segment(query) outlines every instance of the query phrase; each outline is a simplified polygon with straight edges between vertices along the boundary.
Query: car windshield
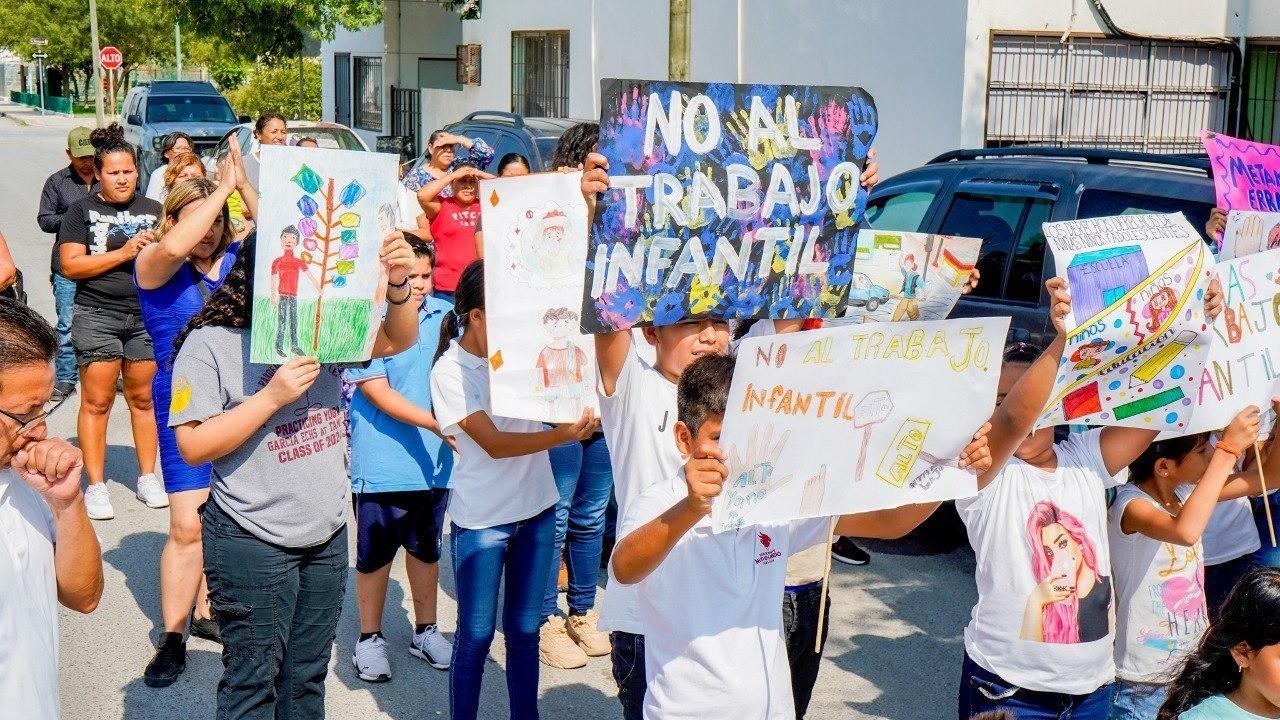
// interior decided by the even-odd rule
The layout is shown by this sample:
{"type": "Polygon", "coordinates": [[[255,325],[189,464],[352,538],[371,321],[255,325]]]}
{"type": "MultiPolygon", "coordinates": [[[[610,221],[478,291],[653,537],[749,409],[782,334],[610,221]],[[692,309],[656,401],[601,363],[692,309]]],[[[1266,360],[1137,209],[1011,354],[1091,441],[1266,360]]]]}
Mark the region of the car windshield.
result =
{"type": "MultiPolygon", "coordinates": [[[[544,163],[549,164],[558,141],[558,137],[540,137],[535,139],[536,145],[544,163]]],[[[543,169],[549,170],[554,168],[548,167],[543,169]]]]}
{"type": "Polygon", "coordinates": [[[146,118],[147,123],[189,122],[236,123],[236,118],[230,106],[225,99],[219,96],[154,96],[147,99],[146,118]]]}
{"type": "Polygon", "coordinates": [[[334,128],[308,127],[289,129],[289,144],[296,144],[299,139],[314,139],[320,148],[352,150],[361,150],[365,149],[353,132],[345,128],[334,128]]]}
{"type": "Polygon", "coordinates": [[[1211,203],[1201,202],[1185,199],[1097,189],[1087,189],[1081,195],[1077,218],[1082,219],[1119,215],[1182,212],[1196,230],[1203,230],[1212,207],[1211,203]]]}

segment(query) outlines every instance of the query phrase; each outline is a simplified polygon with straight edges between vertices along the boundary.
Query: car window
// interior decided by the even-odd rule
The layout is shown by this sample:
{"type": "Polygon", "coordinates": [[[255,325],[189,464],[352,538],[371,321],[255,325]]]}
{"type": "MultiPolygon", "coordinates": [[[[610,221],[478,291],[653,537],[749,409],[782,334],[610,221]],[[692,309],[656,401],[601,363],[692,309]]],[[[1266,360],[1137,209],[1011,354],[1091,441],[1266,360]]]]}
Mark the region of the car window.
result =
{"type": "Polygon", "coordinates": [[[529,150],[519,137],[509,132],[504,132],[498,135],[494,145],[494,160],[486,170],[496,173],[498,163],[507,153],[516,153],[526,157],[532,164],[533,160],[528,158],[529,150]]]}
{"type": "Polygon", "coordinates": [[[1037,262],[1042,265],[1044,244],[1041,224],[1048,218],[1052,205],[1048,199],[978,193],[956,193],[939,231],[943,234],[981,238],[983,243],[977,264],[982,279],[971,295],[1019,301],[1036,301],[1039,296],[1040,273],[1037,262]],[[1017,280],[1007,282],[1016,271],[1017,280]]]}
{"type": "Polygon", "coordinates": [[[1118,215],[1164,213],[1182,212],[1197,231],[1202,232],[1212,207],[1212,203],[1204,203],[1181,199],[1097,189],[1087,189],[1081,195],[1077,217],[1081,219],[1118,215]]]}
{"type": "Polygon", "coordinates": [[[146,107],[147,123],[171,122],[186,123],[204,122],[225,123],[236,123],[236,118],[226,100],[219,96],[153,96],[148,99],[146,107]]]}
{"type": "Polygon", "coordinates": [[[246,155],[252,150],[252,130],[247,127],[241,127],[236,130],[237,140],[240,146],[242,155],[246,155]]]}
{"type": "Polygon", "coordinates": [[[541,161],[544,167],[541,169],[552,169],[548,167],[550,163],[559,139],[558,137],[540,137],[535,139],[536,146],[541,157],[541,161]]]}
{"type": "Polygon", "coordinates": [[[361,150],[365,149],[353,132],[345,128],[324,128],[308,127],[292,129],[289,133],[289,144],[295,144],[300,139],[307,138],[315,140],[318,146],[322,148],[350,150],[361,150]]]}
{"type": "Polygon", "coordinates": [[[878,198],[868,203],[865,218],[868,225],[877,229],[916,232],[920,230],[925,216],[936,195],[936,191],[914,191],[878,198]]]}

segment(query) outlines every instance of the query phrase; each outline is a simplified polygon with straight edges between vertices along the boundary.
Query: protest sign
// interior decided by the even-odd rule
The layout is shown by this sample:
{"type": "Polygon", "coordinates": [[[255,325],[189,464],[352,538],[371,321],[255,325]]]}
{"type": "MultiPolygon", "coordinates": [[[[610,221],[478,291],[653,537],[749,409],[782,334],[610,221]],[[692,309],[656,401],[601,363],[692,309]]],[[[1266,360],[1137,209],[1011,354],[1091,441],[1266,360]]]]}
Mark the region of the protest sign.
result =
{"type": "Polygon", "coordinates": [[[910,232],[885,231],[863,228],[858,233],[856,255],[848,297],[848,306],[843,318],[828,320],[827,325],[875,322],[931,320],[944,319],[955,305],[974,268],[981,246],[981,239],[910,232]]]}
{"type": "Polygon", "coordinates": [[[579,419],[585,408],[597,408],[595,387],[596,369],[593,339],[579,333],[583,276],[581,271],[586,258],[587,210],[580,191],[581,173],[556,172],[480,181],[480,193],[486,267],[485,282],[492,409],[495,415],[549,422],[567,422],[579,419]]]}
{"type": "Polygon", "coordinates": [[[862,89],[818,86],[710,84],[608,79],[601,82],[600,152],[608,159],[612,188],[601,196],[592,228],[582,306],[584,332],[600,333],[647,325],[668,325],[688,317],[755,318],[839,317],[845,307],[857,232],[867,195],[858,180],[876,131],[876,109],[870,96],[862,89]]]}
{"type": "Polygon", "coordinates": [[[974,474],[958,468],[956,459],[993,408],[1009,318],[975,318],[924,322],[871,323],[744,339],[740,346],[720,442],[728,457],[728,478],[713,507],[713,526],[718,532],[759,523],[891,508],[906,504],[971,496],[977,491],[974,474]]]}
{"type": "Polygon", "coordinates": [[[1044,234],[1053,254],[1058,274],[1068,280],[1072,303],[1066,347],[1049,402],[1036,427],[1071,423],[1127,426],[1179,432],[1188,426],[1197,382],[1208,351],[1209,332],[1203,311],[1203,298],[1212,276],[1212,258],[1206,244],[1181,214],[1116,216],[1043,224],[1044,234]]]}
{"type": "Polygon", "coordinates": [[[1227,221],[1218,258],[1220,262],[1280,247],[1280,213],[1245,210],[1232,210],[1227,213],[1227,221]]]}
{"type": "Polygon", "coordinates": [[[369,360],[385,296],[385,274],[378,255],[386,233],[394,228],[397,202],[396,156],[392,154],[265,145],[261,152],[261,195],[256,247],[251,348],[252,362],[280,364],[292,356],[310,356],[327,363],[369,360]]]}
{"type": "Polygon", "coordinates": [[[1217,206],[1225,210],[1249,209],[1280,213],[1280,147],[1248,141],[1213,132],[1207,131],[1200,136],[1209,158],[1215,186],[1217,206]]]}

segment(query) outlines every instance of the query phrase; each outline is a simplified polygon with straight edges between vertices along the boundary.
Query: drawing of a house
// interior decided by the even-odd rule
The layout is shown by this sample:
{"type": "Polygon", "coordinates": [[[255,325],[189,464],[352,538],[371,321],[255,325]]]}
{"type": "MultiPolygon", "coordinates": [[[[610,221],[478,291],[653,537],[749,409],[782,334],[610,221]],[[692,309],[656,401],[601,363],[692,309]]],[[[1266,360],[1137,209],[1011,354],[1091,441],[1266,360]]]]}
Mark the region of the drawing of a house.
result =
{"type": "Polygon", "coordinates": [[[1077,255],[1068,266],[1067,275],[1077,318],[1090,318],[1108,307],[1147,278],[1149,274],[1147,263],[1139,246],[1121,246],[1077,255]]]}

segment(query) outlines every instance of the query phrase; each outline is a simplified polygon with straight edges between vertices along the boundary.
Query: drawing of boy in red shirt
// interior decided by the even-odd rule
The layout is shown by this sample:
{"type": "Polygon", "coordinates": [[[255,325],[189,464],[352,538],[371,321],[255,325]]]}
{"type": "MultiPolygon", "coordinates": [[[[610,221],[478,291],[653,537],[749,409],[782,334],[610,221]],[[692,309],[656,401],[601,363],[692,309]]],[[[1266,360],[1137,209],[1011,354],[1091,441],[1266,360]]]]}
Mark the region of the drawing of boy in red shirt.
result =
{"type": "Polygon", "coordinates": [[[283,253],[272,261],[270,270],[271,284],[271,302],[277,311],[275,350],[281,358],[289,357],[284,350],[285,338],[289,338],[292,355],[297,356],[305,354],[299,347],[297,321],[298,313],[297,302],[299,274],[304,274],[318,291],[318,283],[306,261],[293,254],[300,238],[300,232],[296,226],[290,225],[281,232],[280,241],[283,253]]]}
{"type": "Polygon", "coordinates": [[[547,406],[547,420],[566,421],[581,416],[583,409],[583,397],[591,390],[587,355],[570,338],[577,333],[579,325],[578,313],[563,307],[547,310],[543,318],[544,328],[551,337],[551,342],[540,351],[536,365],[543,398],[547,406]]]}

